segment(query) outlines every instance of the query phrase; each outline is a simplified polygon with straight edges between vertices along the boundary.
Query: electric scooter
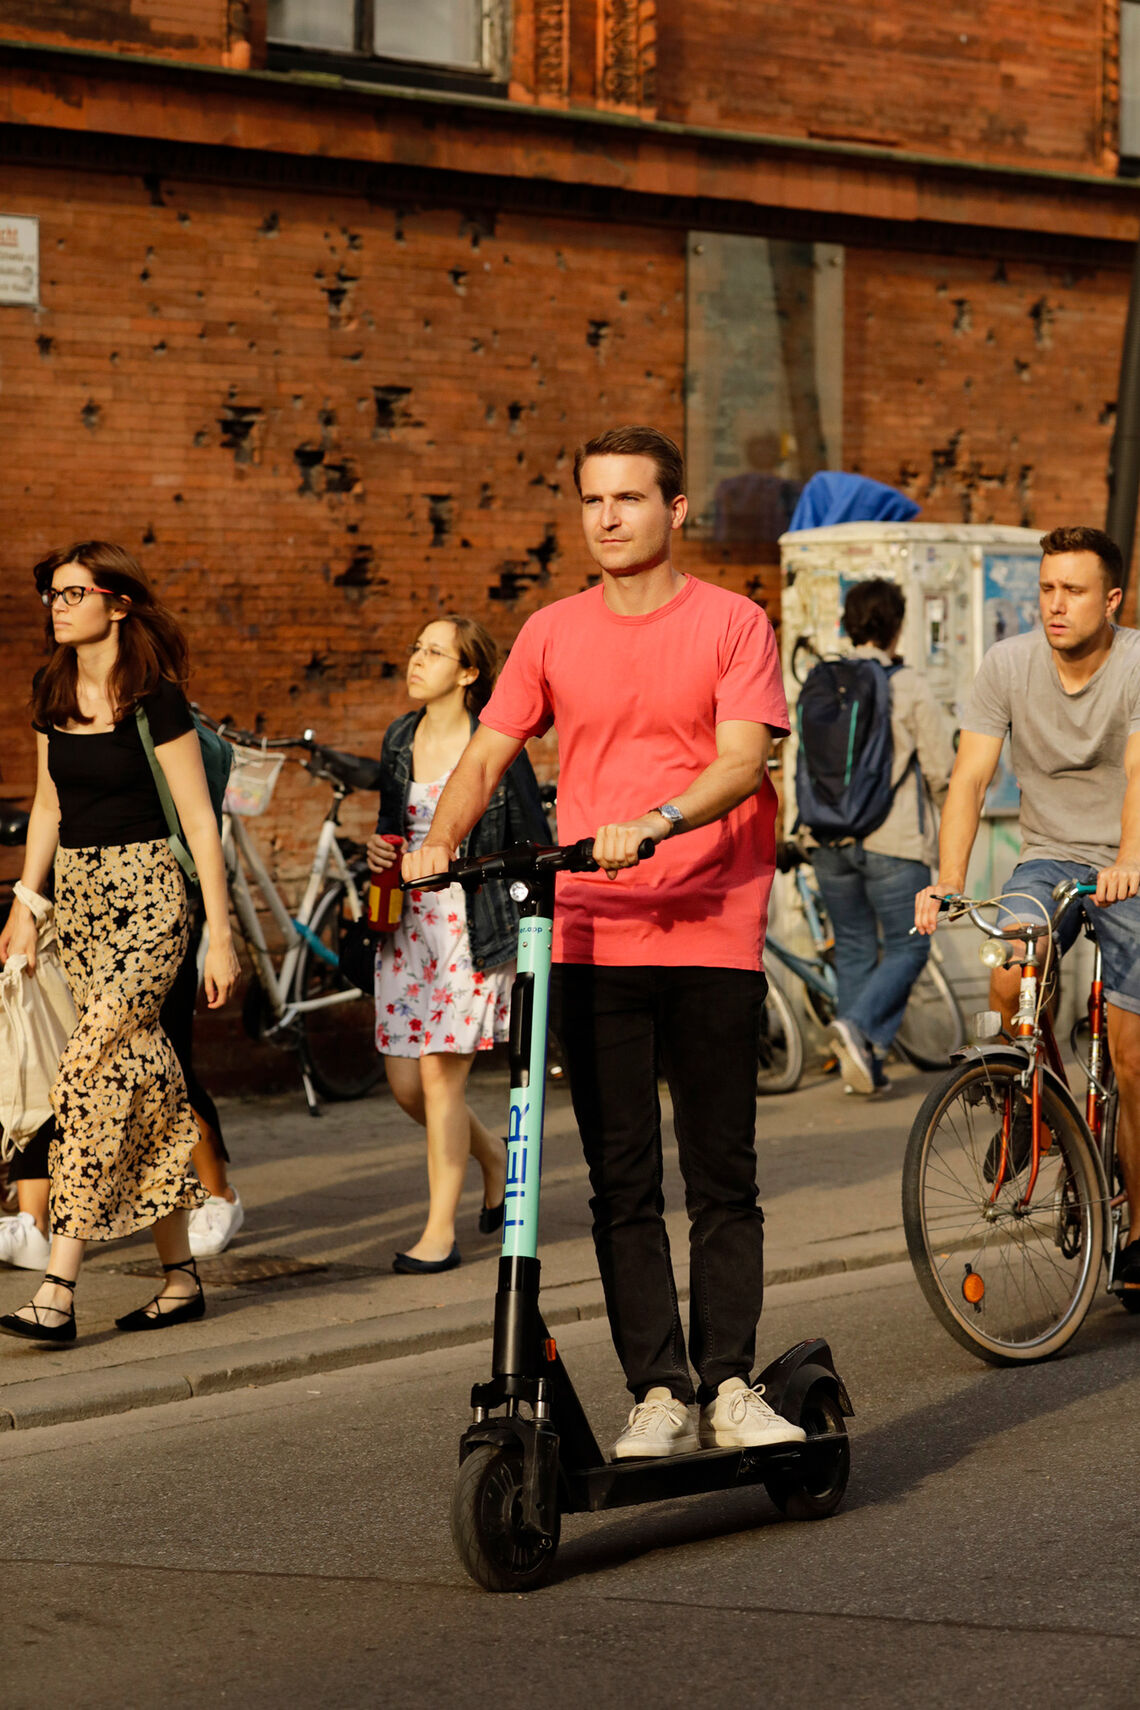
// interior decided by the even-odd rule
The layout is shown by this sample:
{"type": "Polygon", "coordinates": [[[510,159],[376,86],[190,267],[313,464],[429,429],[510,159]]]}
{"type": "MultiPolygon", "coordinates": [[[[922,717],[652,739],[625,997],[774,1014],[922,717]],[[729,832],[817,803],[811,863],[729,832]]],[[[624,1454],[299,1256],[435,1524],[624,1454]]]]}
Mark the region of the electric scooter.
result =
{"type": "MultiPolygon", "coordinates": [[[[517,969],[510,1016],[510,1105],[506,1202],[494,1318],[492,1376],[472,1389],[473,1419],[460,1442],[460,1464],[451,1502],[451,1528],[459,1559],[474,1581],[491,1592],[522,1592],[539,1586],[556,1558],[562,1514],[597,1511],[758,1484],[789,1519],[818,1519],[835,1512],[847,1487],[851,1454],[844,1420],[854,1412],[825,1340],[802,1340],[767,1367],[758,1378],[769,1406],[807,1431],[806,1442],[740,1449],[709,1448],[659,1459],[606,1461],[540,1311],[537,1242],[546,1072],[547,1022],[556,874],[597,870],[590,839],[569,846],[541,847],[527,842],[484,857],[453,861],[446,873],[414,881],[406,889],[440,889],[457,882],[470,892],[489,879],[505,880],[520,913],[517,969]]],[[[654,843],[647,839],[638,850],[642,860],[653,854],[654,843]]]]}

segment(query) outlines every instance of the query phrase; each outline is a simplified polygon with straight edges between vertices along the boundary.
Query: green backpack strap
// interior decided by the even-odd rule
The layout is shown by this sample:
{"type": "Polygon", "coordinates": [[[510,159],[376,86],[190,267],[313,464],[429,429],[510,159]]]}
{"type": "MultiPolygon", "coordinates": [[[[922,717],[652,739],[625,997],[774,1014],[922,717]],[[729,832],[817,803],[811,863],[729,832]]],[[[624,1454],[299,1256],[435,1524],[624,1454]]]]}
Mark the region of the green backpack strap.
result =
{"type": "Polygon", "coordinates": [[[152,773],[169,834],[168,841],[173,854],[190,882],[196,885],[200,883],[195,863],[185,839],[178,814],[165,775],[157,758],[147,715],[140,703],[135,710],[136,722],[142,746],[152,773]]]}

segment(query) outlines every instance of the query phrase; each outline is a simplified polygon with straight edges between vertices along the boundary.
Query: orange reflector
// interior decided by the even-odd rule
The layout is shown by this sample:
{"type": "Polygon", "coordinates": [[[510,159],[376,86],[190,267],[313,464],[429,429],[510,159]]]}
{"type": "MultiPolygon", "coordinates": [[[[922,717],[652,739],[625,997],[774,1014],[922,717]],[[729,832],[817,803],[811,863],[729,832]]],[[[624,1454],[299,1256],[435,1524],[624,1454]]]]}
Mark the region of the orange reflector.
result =
{"type": "Polygon", "coordinates": [[[544,1349],[545,1357],[548,1363],[553,1363],[557,1357],[557,1350],[556,1343],[554,1338],[547,1338],[544,1343],[544,1349]]]}
{"type": "Polygon", "coordinates": [[[967,1302],[976,1305],[982,1300],[985,1290],[984,1280],[979,1274],[968,1269],[962,1284],[962,1293],[967,1302]]]}

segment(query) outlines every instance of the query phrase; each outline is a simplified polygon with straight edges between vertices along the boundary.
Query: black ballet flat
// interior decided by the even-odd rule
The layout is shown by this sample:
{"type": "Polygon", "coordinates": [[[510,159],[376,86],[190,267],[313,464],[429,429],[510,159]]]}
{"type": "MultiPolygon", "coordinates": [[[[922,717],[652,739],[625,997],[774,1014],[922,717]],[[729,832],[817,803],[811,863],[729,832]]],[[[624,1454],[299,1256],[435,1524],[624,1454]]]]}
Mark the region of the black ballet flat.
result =
{"type": "Polygon", "coordinates": [[[163,1266],[164,1273],[179,1270],[192,1274],[197,1286],[197,1294],[188,1298],[175,1308],[151,1310],[162,1297],[156,1296],[144,1306],[116,1319],[116,1329],[127,1332],[158,1330],[205,1317],[206,1305],[194,1258],[184,1262],[163,1266]]]}
{"type": "MultiPolygon", "coordinates": [[[[71,1343],[76,1339],[77,1333],[73,1301],[65,1316],[61,1308],[37,1306],[34,1301],[29,1303],[31,1311],[36,1315],[34,1320],[25,1319],[16,1314],[7,1314],[0,1318],[0,1332],[20,1338],[57,1345],[71,1343]],[[63,1315],[63,1322],[55,1325],[45,1323],[39,1314],[50,1312],[63,1315]]],[[[64,1287],[74,1294],[75,1281],[66,1279],[46,1273],[42,1281],[64,1287]]]]}
{"type": "Polygon", "coordinates": [[[505,1208],[505,1197],[496,1207],[490,1207],[484,1204],[481,1208],[478,1219],[478,1228],[480,1233],[488,1235],[497,1231],[503,1225],[505,1208]]]}
{"type": "Polygon", "coordinates": [[[459,1266],[461,1259],[457,1243],[453,1243],[451,1250],[444,1259],[437,1261],[426,1261],[417,1259],[402,1253],[397,1253],[393,1261],[393,1271],[403,1274],[431,1274],[444,1272],[459,1266]]]}

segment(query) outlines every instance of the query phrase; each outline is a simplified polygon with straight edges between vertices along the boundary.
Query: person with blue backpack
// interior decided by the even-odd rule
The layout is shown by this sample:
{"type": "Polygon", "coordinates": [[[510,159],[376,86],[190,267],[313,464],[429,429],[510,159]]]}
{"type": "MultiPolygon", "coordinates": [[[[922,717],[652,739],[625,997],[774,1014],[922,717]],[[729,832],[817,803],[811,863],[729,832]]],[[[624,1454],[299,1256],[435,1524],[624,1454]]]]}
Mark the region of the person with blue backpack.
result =
{"type": "Polygon", "coordinates": [[[895,657],[907,608],[901,588],[886,578],[868,578],[851,587],[844,604],[843,627],[854,648],[847,658],[822,660],[809,674],[797,702],[797,823],[811,833],[813,869],[833,928],[839,1005],[829,1032],[848,1090],[870,1096],[888,1086],[882,1063],[902,1020],[909,994],[927,959],[928,941],[911,935],[915,895],[929,884],[931,866],[938,856],[934,808],[944,801],[953,764],[953,730],[924,677],[895,657]]]}
{"type": "Polygon", "coordinates": [[[50,554],[34,570],[52,652],[32,684],[38,767],[21,884],[0,941],[0,961],[23,953],[34,970],[40,894],[54,866],[55,921],[61,957],[78,1015],[51,1093],[57,1128],[49,1152],[51,1246],[47,1273],[30,1302],[0,1319],[0,1332],[39,1342],[66,1344],[76,1338],[73,1298],[86,1243],[151,1229],[167,1281],[153,1300],[116,1321],[122,1331],[158,1330],[204,1315],[205,1303],[189,1242],[188,1212],[206,1199],[189,1166],[199,1133],[173,1049],[160,1024],[160,1010],[181,965],[189,936],[187,882],[199,886],[210,935],[203,980],[211,1008],[225,1003],[238,978],[217,813],[218,757],[198,730],[182,689],[188,674],[188,648],[180,627],[127,550],[107,542],[85,542],[50,554]]]}

